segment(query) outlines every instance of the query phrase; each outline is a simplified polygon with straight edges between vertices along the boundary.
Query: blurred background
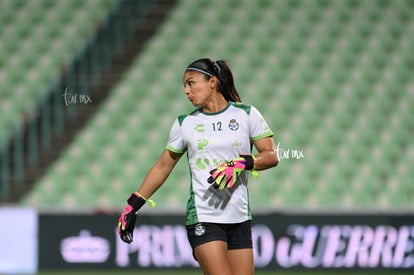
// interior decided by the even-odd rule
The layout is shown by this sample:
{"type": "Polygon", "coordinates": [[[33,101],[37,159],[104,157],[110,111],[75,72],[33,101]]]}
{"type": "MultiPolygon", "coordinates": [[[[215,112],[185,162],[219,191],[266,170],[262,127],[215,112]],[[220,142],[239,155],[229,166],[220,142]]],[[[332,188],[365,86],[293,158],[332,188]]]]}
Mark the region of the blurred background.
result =
{"type": "MultiPolygon", "coordinates": [[[[177,116],[193,109],[183,95],[182,74],[188,63],[203,57],[227,60],[233,70],[237,88],[244,102],[255,106],[260,110],[274,132],[281,163],[277,168],[261,172],[259,178],[250,180],[250,199],[253,212],[314,213],[389,213],[400,215],[412,212],[414,205],[414,85],[414,1],[410,0],[209,0],[155,0],[151,1],[137,0],[0,0],[0,200],[3,207],[34,209],[39,215],[73,213],[111,215],[121,211],[129,194],[137,188],[148,170],[158,158],[166,143],[170,127],[177,116]]],[[[185,157],[153,198],[157,203],[157,210],[145,209],[144,213],[184,213],[189,190],[189,175],[185,157]]],[[[413,217],[406,217],[406,225],[414,225],[413,217]]],[[[405,254],[414,253],[412,247],[405,254]]]]}

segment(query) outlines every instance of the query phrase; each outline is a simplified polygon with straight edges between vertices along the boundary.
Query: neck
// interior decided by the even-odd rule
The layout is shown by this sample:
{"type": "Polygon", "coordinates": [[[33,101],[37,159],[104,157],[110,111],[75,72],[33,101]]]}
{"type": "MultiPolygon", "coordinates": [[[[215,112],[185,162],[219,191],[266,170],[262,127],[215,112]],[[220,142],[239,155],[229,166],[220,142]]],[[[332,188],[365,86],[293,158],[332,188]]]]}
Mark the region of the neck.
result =
{"type": "Polygon", "coordinates": [[[202,108],[203,112],[210,113],[214,113],[222,111],[228,104],[228,103],[222,95],[221,97],[219,97],[215,100],[213,100],[209,102],[204,106],[202,108]]]}

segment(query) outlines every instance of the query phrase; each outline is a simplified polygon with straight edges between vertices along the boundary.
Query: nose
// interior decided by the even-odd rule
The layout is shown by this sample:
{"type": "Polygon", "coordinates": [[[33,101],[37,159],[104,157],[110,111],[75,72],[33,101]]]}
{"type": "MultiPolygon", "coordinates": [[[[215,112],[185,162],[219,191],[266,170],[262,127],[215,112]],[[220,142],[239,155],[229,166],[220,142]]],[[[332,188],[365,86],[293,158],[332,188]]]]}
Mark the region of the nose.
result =
{"type": "Polygon", "coordinates": [[[184,88],[184,94],[186,95],[190,94],[190,87],[187,85],[185,85],[184,88]]]}

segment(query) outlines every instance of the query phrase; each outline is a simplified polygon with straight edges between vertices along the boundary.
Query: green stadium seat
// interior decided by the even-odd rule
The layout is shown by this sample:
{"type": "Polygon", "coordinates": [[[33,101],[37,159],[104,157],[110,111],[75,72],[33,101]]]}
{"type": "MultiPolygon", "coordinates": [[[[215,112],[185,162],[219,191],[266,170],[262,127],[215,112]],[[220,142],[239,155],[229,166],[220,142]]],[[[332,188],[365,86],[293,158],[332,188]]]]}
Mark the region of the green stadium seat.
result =
{"type": "Polygon", "coordinates": [[[2,27],[0,34],[1,43],[0,50],[0,68],[9,81],[1,87],[8,89],[1,91],[7,94],[10,103],[16,105],[11,107],[11,115],[1,117],[0,125],[10,125],[10,129],[5,129],[1,133],[2,138],[7,139],[12,134],[11,129],[21,121],[25,113],[30,112],[34,105],[43,96],[46,89],[55,78],[60,76],[61,67],[68,63],[69,59],[74,53],[75,49],[86,43],[88,32],[95,30],[95,23],[102,20],[114,0],[85,2],[79,1],[60,1],[41,0],[37,1],[2,1],[0,11],[0,20],[2,27]],[[87,4],[90,11],[87,17],[87,22],[77,21],[74,15],[83,10],[82,2],[87,4]],[[66,37],[62,31],[63,21],[72,28],[77,36],[66,37]],[[68,45],[57,51],[53,51],[56,39],[63,41],[60,45],[68,45]],[[67,6],[54,5],[59,2],[69,3],[67,6]],[[21,90],[30,91],[30,93],[21,94],[21,90]]]}
{"type": "MultiPolygon", "coordinates": [[[[260,109],[274,132],[276,142],[285,148],[304,150],[305,159],[284,159],[276,169],[261,172],[259,179],[253,179],[250,184],[250,199],[255,207],[335,209],[343,208],[366,209],[412,207],[414,189],[409,181],[414,175],[406,169],[413,160],[404,153],[410,148],[414,95],[412,91],[412,50],[410,22],[410,11],[414,6],[410,1],[217,1],[212,2],[183,0],[172,10],[165,22],[147,43],[119,84],[113,89],[110,97],[74,141],[74,148],[83,148],[80,155],[69,154],[62,159],[68,169],[64,174],[70,178],[76,188],[65,191],[64,200],[68,206],[100,207],[105,204],[118,209],[124,205],[124,198],[137,187],[151,165],[158,157],[167,139],[170,126],[176,116],[192,109],[182,94],[181,76],[183,68],[193,59],[206,56],[228,59],[235,74],[236,84],[244,101],[253,104],[260,109]],[[95,172],[69,164],[75,162],[94,166],[95,172]],[[82,190],[96,191],[94,195],[88,198],[82,190]],[[381,16],[385,8],[388,12],[386,17],[381,16]]],[[[42,30],[42,21],[36,20],[39,37],[52,33],[60,43],[53,46],[54,53],[49,53],[47,44],[34,45],[34,49],[47,54],[52,68],[67,59],[57,57],[78,45],[76,37],[81,37],[91,23],[82,10],[97,2],[66,1],[42,3],[63,17],[61,24],[69,25],[72,13],[85,28],[68,27],[61,35],[55,31],[42,30]]],[[[184,209],[188,194],[189,182],[188,169],[184,159],[155,196],[160,207],[173,206],[184,209]]],[[[101,3],[92,13],[97,19],[110,2],[101,3]]],[[[35,68],[37,63],[23,57],[21,63],[35,68]]],[[[37,200],[32,196],[31,201],[48,206],[56,202],[37,200]]],[[[10,70],[6,75],[17,81],[20,77],[12,74],[19,70],[17,65],[16,71],[10,70]]],[[[48,185],[50,180],[46,177],[38,181],[37,186],[48,185]]],[[[47,174],[54,174],[61,164],[55,164],[47,174]]],[[[13,44],[0,46],[14,52],[13,44]]],[[[0,16],[0,20],[7,22],[13,19],[0,16]]],[[[47,81],[45,73],[40,84],[47,81]]],[[[25,33],[25,28],[19,28],[19,33],[25,33]]],[[[7,33],[13,40],[14,34],[7,33]]]]}

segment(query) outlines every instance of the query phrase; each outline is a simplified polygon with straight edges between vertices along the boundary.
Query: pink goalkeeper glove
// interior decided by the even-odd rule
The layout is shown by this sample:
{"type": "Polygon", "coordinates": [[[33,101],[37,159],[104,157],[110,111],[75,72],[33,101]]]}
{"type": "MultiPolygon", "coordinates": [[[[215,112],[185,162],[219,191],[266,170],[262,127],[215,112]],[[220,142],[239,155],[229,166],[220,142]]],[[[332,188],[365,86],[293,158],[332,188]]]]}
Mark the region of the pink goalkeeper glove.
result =
{"type": "Polygon", "coordinates": [[[234,159],[223,163],[216,168],[210,171],[210,176],[207,181],[214,184],[215,187],[221,190],[227,186],[228,188],[232,188],[240,175],[244,170],[250,170],[254,176],[257,176],[257,171],[254,170],[256,160],[254,156],[250,155],[240,155],[240,157],[234,159]]]}
{"type": "Polygon", "coordinates": [[[151,206],[155,208],[155,202],[151,200],[145,198],[137,192],[131,194],[127,201],[129,203],[125,207],[121,215],[118,220],[118,233],[122,241],[129,243],[133,242],[133,232],[135,227],[137,212],[147,201],[150,202],[151,206]]]}

